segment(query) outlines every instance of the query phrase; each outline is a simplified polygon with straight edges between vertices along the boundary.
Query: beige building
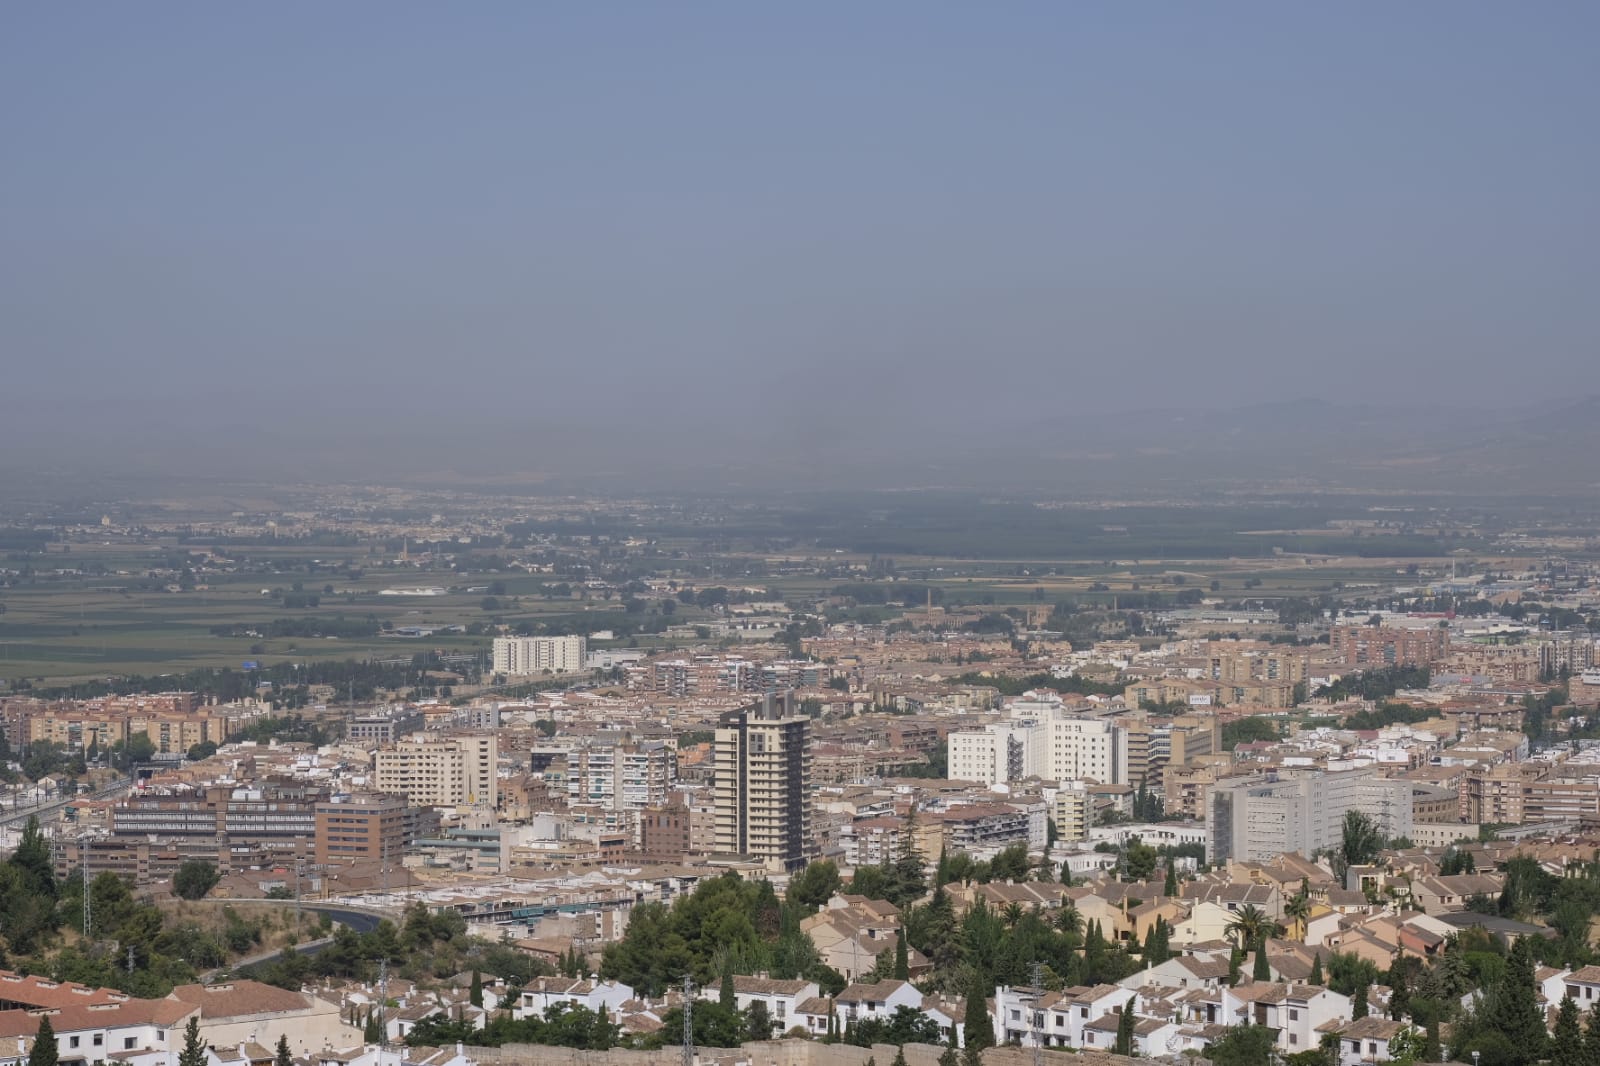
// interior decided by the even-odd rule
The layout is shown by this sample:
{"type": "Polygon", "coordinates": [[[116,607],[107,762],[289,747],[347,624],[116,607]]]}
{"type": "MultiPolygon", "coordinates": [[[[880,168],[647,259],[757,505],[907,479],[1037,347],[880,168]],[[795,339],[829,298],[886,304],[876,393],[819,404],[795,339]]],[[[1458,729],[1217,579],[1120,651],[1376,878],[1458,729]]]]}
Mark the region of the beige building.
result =
{"type": "Polygon", "coordinates": [[[231,1049],[250,1042],[274,1048],[280,1037],[287,1037],[291,1052],[301,1058],[327,1049],[340,1049],[361,1044],[361,1028],[344,1023],[338,1005],[317,997],[249,980],[238,980],[210,985],[178,985],[168,998],[200,1010],[200,1036],[203,1043],[219,1049],[231,1049]]]}
{"type": "Polygon", "coordinates": [[[716,851],[721,854],[744,855],[781,869],[798,870],[819,853],[812,829],[811,719],[792,712],[793,692],[780,697],[768,695],[761,704],[725,715],[715,734],[715,771],[716,851]]]}
{"type": "Polygon", "coordinates": [[[497,740],[491,733],[401,740],[392,751],[379,751],[376,756],[375,782],[377,791],[405,796],[415,806],[457,806],[470,805],[494,807],[498,801],[497,766],[497,740]]]}

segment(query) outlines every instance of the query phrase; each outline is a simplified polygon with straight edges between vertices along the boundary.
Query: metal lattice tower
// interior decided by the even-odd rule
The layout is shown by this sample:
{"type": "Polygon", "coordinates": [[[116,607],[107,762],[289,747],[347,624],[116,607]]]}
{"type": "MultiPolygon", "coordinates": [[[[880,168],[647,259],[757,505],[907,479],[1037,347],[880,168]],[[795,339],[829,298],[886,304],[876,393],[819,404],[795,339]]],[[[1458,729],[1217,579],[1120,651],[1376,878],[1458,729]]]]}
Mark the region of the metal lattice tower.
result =
{"type": "Polygon", "coordinates": [[[694,984],[692,978],[686,975],[682,983],[683,1009],[682,1066],[695,1066],[695,1051],[693,1033],[693,1008],[694,984]]]}
{"type": "Polygon", "coordinates": [[[1036,959],[1032,967],[1033,1001],[1030,1024],[1033,1033],[1032,1066],[1042,1066],[1042,1035],[1039,1012],[1043,991],[1041,965],[1036,959]]]}

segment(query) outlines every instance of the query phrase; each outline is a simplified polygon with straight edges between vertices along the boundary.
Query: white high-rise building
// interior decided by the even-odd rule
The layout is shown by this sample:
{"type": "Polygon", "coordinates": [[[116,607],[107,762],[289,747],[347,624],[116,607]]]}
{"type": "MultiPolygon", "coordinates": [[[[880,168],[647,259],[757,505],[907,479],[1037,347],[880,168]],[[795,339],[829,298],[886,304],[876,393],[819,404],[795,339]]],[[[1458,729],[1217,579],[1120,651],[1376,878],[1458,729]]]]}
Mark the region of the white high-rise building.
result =
{"type": "Polygon", "coordinates": [[[759,705],[723,715],[715,734],[715,848],[720,853],[742,855],[764,861],[773,868],[797,871],[818,855],[817,841],[812,837],[811,720],[796,711],[793,691],[779,696],[768,693],[759,705]]]}
{"type": "Polygon", "coordinates": [[[1008,719],[971,729],[950,732],[947,742],[948,777],[992,785],[1033,777],[1058,781],[1090,779],[1103,784],[1128,784],[1128,731],[1110,719],[1076,712],[1056,701],[1030,699],[1011,704],[1008,719]]]}
{"type": "Polygon", "coordinates": [[[493,672],[510,677],[583,672],[586,668],[586,638],[579,636],[556,637],[504,637],[493,640],[493,672]]]}

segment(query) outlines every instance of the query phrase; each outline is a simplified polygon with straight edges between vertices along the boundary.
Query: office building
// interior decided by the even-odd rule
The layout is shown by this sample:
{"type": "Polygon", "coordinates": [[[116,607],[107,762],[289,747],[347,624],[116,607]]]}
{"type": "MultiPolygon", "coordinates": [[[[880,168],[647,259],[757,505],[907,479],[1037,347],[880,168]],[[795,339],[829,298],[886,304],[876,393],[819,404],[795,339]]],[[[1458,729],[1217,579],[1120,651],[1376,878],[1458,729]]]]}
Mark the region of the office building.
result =
{"type": "Polygon", "coordinates": [[[721,853],[743,855],[785,870],[798,870],[819,853],[812,832],[811,719],[795,711],[793,691],[780,696],[768,694],[760,704],[725,715],[715,734],[714,756],[715,774],[716,850],[721,853]]]}
{"type": "Polygon", "coordinates": [[[319,802],[315,806],[315,862],[323,864],[361,860],[397,862],[418,835],[420,810],[399,796],[357,793],[319,802]]]}

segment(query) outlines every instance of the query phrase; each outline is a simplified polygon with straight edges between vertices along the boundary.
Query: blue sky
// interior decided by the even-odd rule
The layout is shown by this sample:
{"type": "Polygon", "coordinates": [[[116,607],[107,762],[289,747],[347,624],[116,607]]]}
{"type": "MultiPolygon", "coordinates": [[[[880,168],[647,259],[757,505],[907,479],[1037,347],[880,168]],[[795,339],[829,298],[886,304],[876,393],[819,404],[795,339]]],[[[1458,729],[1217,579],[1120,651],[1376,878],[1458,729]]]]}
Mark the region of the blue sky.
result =
{"type": "Polygon", "coordinates": [[[223,408],[238,439],[338,420],[353,448],[399,404],[462,403],[484,420],[533,419],[563,424],[598,408],[622,426],[701,411],[778,420],[792,440],[831,420],[901,422],[933,413],[1045,416],[1073,408],[1236,404],[1310,395],[1491,404],[1557,380],[1581,391],[1594,376],[1600,317],[1596,190],[1600,188],[1600,7],[1590,3],[1220,4],[1093,3],[486,3],[10,4],[0,6],[0,334],[9,381],[0,409],[13,433],[38,431],[77,411],[115,422],[132,402],[223,408]]]}

